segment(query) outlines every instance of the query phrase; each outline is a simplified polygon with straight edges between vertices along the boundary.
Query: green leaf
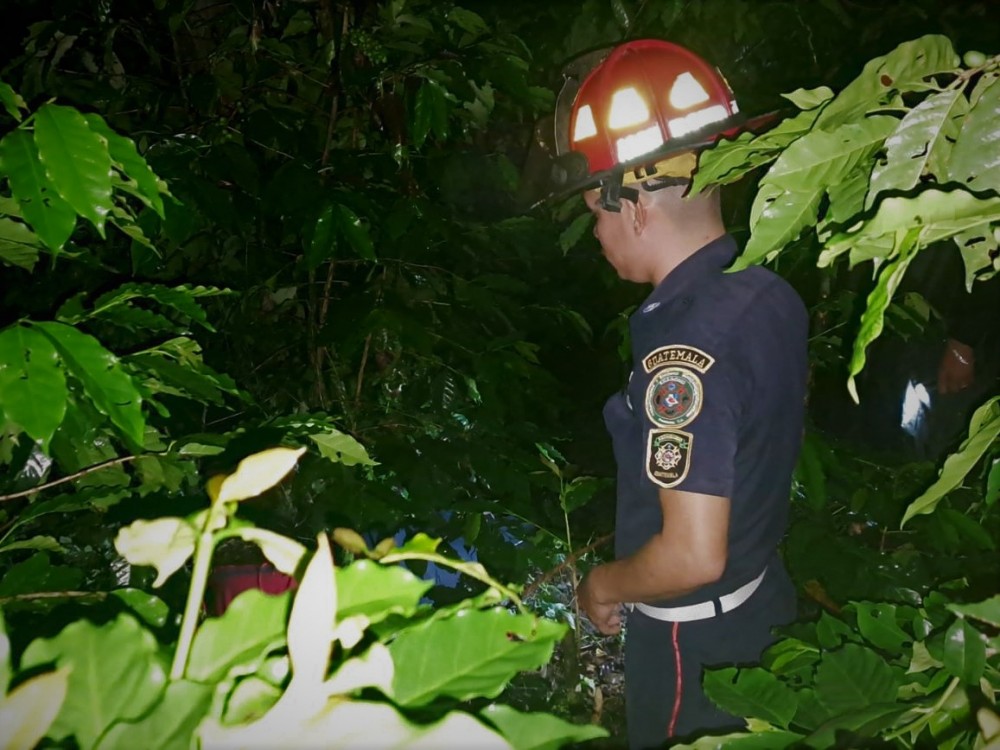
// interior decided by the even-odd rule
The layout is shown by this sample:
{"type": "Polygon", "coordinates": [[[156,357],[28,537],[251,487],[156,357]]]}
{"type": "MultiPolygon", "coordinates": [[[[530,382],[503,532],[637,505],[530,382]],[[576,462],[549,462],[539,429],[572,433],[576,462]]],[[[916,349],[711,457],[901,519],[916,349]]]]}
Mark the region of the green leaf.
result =
{"type": "Polygon", "coordinates": [[[448,21],[454,24],[472,36],[473,39],[488,33],[489,27],[481,16],[469,10],[459,7],[454,7],[448,12],[447,17],[448,21]]]}
{"type": "Polygon", "coordinates": [[[711,735],[702,737],[689,744],[670,745],[675,750],[780,750],[797,745],[802,739],[802,735],[792,732],[769,729],[763,729],[752,733],[738,733],[723,735],[711,735]]]}
{"type": "Polygon", "coordinates": [[[859,329],[856,335],[849,367],[848,389],[855,402],[859,401],[854,377],[863,370],[866,360],[866,349],[882,332],[884,325],[884,315],[895,292],[902,280],[911,261],[916,255],[913,250],[915,238],[912,230],[904,240],[898,257],[883,269],[875,286],[868,296],[865,310],[862,315],[859,329]]]}
{"type": "Polygon", "coordinates": [[[879,648],[896,654],[900,652],[904,643],[914,640],[902,630],[897,623],[896,606],[888,603],[859,602],[854,605],[857,612],[858,622],[858,628],[863,636],[871,643],[879,648]]]}
{"type": "Polygon", "coordinates": [[[601,488],[607,485],[606,481],[592,477],[586,476],[574,478],[567,486],[561,501],[562,508],[567,514],[587,504],[601,488]]]}
{"type": "Polygon", "coordinates": [[[77,314],[60,316],[64,322],[74,323],[95,317],[99,317],[136,299],[149,299],[176,311],[186,318],[191,319],[210,331],[215,330],[209,322],[205,311],[196,300],[200,298],[227,294],[229,290],[199,285],[181,285],[172,287],[156,284],[131,282],[122,285],[116,289],[97,298],[94,302],[93,308],[90,312],[81,311],[77,314]]]}
{"type": "Polygon", "coordinates": [[[157,701],[166,683],[166,674],[159,656],[159,646],[155,638],[132,618],[121,614],[117,619],[100,627],[83,620],[72,623],[54,638],[34,640],[26,649],[22,658],[22,670],[55,662],[59,668],[70,668],[68,695],[47,735],[57,741],[73,734],[82,750],[91,750],[104,732],[115,722],[139,718],[157,701]]]}
{"type": "Polygon", "coordinates": [[[904,526],[914,516],[933,512],[937,505],[947,494],[960,485],[966,476],[978,462],[1000,434],[1000,397],[994,397],[978,408],[971,418],[968,436],[962,443],[957,451],[947,457],[935,482],[907,507],[900,525],[904,526]]]}
{"type": "Polygon", "coordinates": [[[22,130],[13,130],[0,141],[0,169],[7,173],[12,193],[17,200],[24,217],[49,249],[57,253],[70,237],[76,224],[76,214],[73,209],[60,195],[46,174],[31,134],[22,130]]]}
{"type": "Polygon", "coordinates": [[[130,588],[112,590],[111,595],[119,600],[149,625],[156,628],[162,627],[166,623],[169,612],[167,605],[159,598],[143,590],[130,588]]]}
{"type": "Polygon", "coordinates": [[[105,221],[113,206],[111,180],[112,166],[107,144],[103,138],[91,129],[82,114],[73,108],[47,103],[35,113],[34,126],[35,142],[49,178],[64,200],[79,214],[91,222],[103,238],[105,221]]]}
{"type": "Polygon", "coordinates": [[[503,704],[492,704],[482,711],[481,716],[495,726],[504,736],[515,750],[556,750],[568,744],[584,742],[608,736],[608,731],[598,726],[572,724],[548,713],[525,713],[503,704]]]}
{"type": "Polygon", "coordinates": [[[380,621],[393,614],[409,617],[417,610],[422,597],[434,583],[419,578],[402,566],[384,566],[370,560],[360,560],[346,567],[336,568],[336,584],[338,595],[337,619],[340,620],[363,614],[372,623],[380,621]]]}
{"type": "Polygon", "coordinates": [[[865,198],[869,188],[869,176],[870,166],[866,163],[860,163],[843,181],[830,187],[827,191],[830,203],[826,216],[826,220],[841,224],[845,224],[864,208],[865,198]]]}
{"type": "Polygon", "coordinates": [[[982,634],[965,619],[960,618],[951,625],[945,635],[943,662],[946,670],[963,681],[966,685],[977,686],[984,672],[986,663],[986,645],[982,634]]]}
{"type": "Polygon", "coordinates": [[[262,553],[277,570],[286,575],[293,576],[306,554],[306,548],[297,541],[265,529],[250,526],[236,529],[235,533],[242,539],[258,546],[262,553]]]}
{"type": "Polygon", "coordinates": [[[306,253],[306,264],[308,270],[314,270],[319,267],[322,262],[332,257],[336,249],[336,243],[334,213],[335,204],[331,203],[326,203],[320,212],[313,227],[311,240],[306,253]]]}
{"type": "Polygon", "coordinates": [[[706,696],[723,710],[738,716],[762,719],[773,725],[787,728],[796,711],[796,700],[794,692],[769,671],[758,667],[748,668],[728,668],[707,670],[703,679],[703,688],[706,696]]]}
{"type": "Polygon", "coordinates": [[[560,233],[559,240],[559,245],[564,255],[579,242],[592,222],[593,216],[589,211],[578,216],[560,233]]]}
{"type": "Polygon", "coordinates": [[[831,714],[835,715],[864,708],[870,704],[895,701],[898,680],[891,667],[872,650],[855,644],[847,644],[838,650],[825,654],[817,668],[815,686],[818,700],[831,714]]]}
{"type": "Polygon", "coordinates": [[[346,695],[368,687],[376,687],[385,694],[390,694],[394,670],[394,665],[388,649],[381,643],[374,643],[362,656],[349,659],[341,664],[336,671],[324,684],[323,689],[329,695],[346,695]]]}
{"type": "Polygon", "coordinates": [[[799,88],[792,92],[781,95],[790,101],[801,110],[811,110],[831,100],[834,96],[834,92],[827,86],[821,86],[816,88],[810,89],[799,88]]]}
{"type": "Polygon", "coordinates": [[[0,218],[0,261],[10,265],[22,268],[30,272],[38,261],[41,245],[39,239],[25,224],[5,218],[0,218]]]}
{"type": "Polygon", "coordinates": [[[762,180],[762,184],[773,184],[792,191],[812,192],[838,183],[853,170],[858,163],[867,158],[877,150],[885,139],[896,127],[898,122],[895,118],[887,116],[875,116],[856,123],[848,123],[832,131],[814,130],[795,141],[784,150],[762,180]]]}
{"type": "Polygon", "coordinates": [[[416,95],[410,134],[413,146],[419,149],[424,143],[431,129],[433,114],[435,94],[433,89],[437,87],[437,84],[426,79],[421,85],[416,95]]]}
{"type": "Polygon", "coordinates": [[[215,684],[236,670],[243,674],[252,673],[267,654],[284,644],[286,623],[288,618],[290,599],[287,593],[276,596],[266,594],[258,590],[251,589],[243,592],[234,599],[221,617],[209,618],[199,627],[193,642],[186,676],[194,681],[215,684]]]}
{"type": "Polygon", "coordinates": [[[46,734],[59,712],[66,698],[69,680],[69,669],[63,668],[34,677],[18,686],[12,693],[0,698],[0,726],[3,730],[4,750],[32,750],[46,734]]]}
{"type": "Polygon", "coordinates": [[[368,230],[359,217],[349,207],[339,204],[334,207],[334,216],[338,229],[343,235],[354,250],[361,258],[372,261],[376,260],[374,249],[368,230]]]}
{"type": "MultiPolygon", "coordinates": [[[[921,177],[927,172],[937,150],[943,145],[950,148],[948,138],[954,139],[957,134],[957,127],[954,121],[957,109],[960,115],[967,103],[961,90],[956,89],[937,93],[924,100],[905,115],[894,132],[886,141],[887,154],[884,161],[877,162],[872,172],[870,189],[866,203],[868,207],[873,206],[879,194],[886,191],[908,191],[917,185],[921,177]]],[[[937,175],[939,183],[947,180],[947,174],[937,175]]]]}
{"type": "Polygon", "coordinates": [[[327,432],[315,434],[309,436],[318,447],[321,455],[331,461],[342,463],[346,466],[362,465],[369,466],[374,466],[379,464],[370,458],[365,448],[354,438],[335,429],[331,428],[327,432]]]}
{"type": "Polygon", "coordinates": [[[859,707],[826,722],[803,741],[803,746],[821,749],[842,746],[839,741],[843,736],[864,738],[879,737],[887,729],[893,726],[899,717],[911,709],[909,705],[891,702],[859,707]]]}
{"type": "Polygon", "coordinates": [[[255,497],[277,485],[295,466],[306,448],[295,449],[278,447],[256,453],[241,460],[234,472],[223,479],[216,495],[212,497],[213,502],[224,503],[238,502],[255,497]]]}
{"type": "Polygon", "coordinates": [[[758,193],[751,211],[752,234],[744,250],[732,266],[733,271],[741,270],[764,259],[771,259],[787,245],[798,237],[804,229],[816,223],[818,208],[825,189],[821,186],[807,191],[788,191],[776,185],[764,184],[758,193]]]}
{"type": "Polygon", "coordinates": [[[953,612],[962,616],[985,622],[995,627],[1000,627],[1000,594],[980,602],[968,604],[947,604],[946,607],[953,612]]]}
{"type": "Polygon", "coordinates": [[[950,177],[967,185],[973,190],[992,190],[1000,193],[1000,78],[993,81],[983,92],[968,114],[951,153],[950,177]]]}
{"type": "Polygon", "coordinates": [[[26,560],[16,564],[9,569],[0,581],[0,599],[26,594],[72,590],[81,582],[84,576],[83,571],[75,567],[50,565],[48,553],[39,552],[26,560]]]}
{"type": "Polygon", "coordinates": [[[116,356],[105,348],[93,337],[65,324],[49,322],[31,324],[48,336],[55,345],[66,369],[81,382],[87,395],[99,411],[110,418],[112,422],[135,447],[142,446],[145,429],[145,421],[141,408],[142,398],[131,377],[125,372],[116,356]]]}
{"type": "Polygon", "coordinates": [[[495,698],[518,671],[540,667],[549,660],[554,644],[565,632],[565,628],[550,621],[525,615],[513,615],[502,608],[485,611],[467,610],[454,617],[407,630],[399,634],[389,647],[396,667],[392,697],[400,706],[422,706],[438,696],[447,696],[460,701],[479,696],[495,698]],[[427,659],[428,654],[447,654],[447,658],[427,659]]]}
{"type": "Polygon", "coordinates": [[[64,375],[58,364],[58,356],[55,348],[46,336],[36,330],[20,325],[14,325],[0,331],[0,408],[8,420],[15,422],[33,439],[40,441],[43,450],[47,451],[52,437],[64,418],[68,393],[64,375]]]}
{"type": "Polygon", "coordinates": [[[0,80],[0,102],[9,115],[19,123],[22,119],[21,109],[27,110],[27,105],[22,97],[9,85],[0,80]]]}
{"type": "Polygon", "coordinates": [[[105,139],[110,157],[121,170],[138,185],[141,196],[150,207],[162,218],[164,217],[161,183],[144,158],[139,154],[134,141],[113,131],[104,119],[99,114],[91,113],[84,116],[90,128],[105,139]]]}
{"type": "Polygon", "coordinates": [[[20,550],[36,550],[60,552],[66,552],[66,550],[54,537],[45,535],[39,535],[26,540],[22,540],[6,544],[0,546],[0,554],[20,550]]]}
{"type": "Polygon", "coordinates": [[[153,584],[154,588],[161,586],[170,576],[184,565],[194,552],[197,538],[197,530],[185,519],[173,517],[163,517],[152,521],[138,520],[119,530],[114,543],[118,552],[132,565],[153,566],[157,571],[157,577],[153,584]]]}
{"type": "Polygon", "coordinates": [[[926,35],[918,39],[902,43],[886,56],[877,57],[868,62],[859,76],[849,84],[825,107],[815,125],[820,128],[829,129],[842,123],[853,120],[890,102],[900,93],[928,90],[937,87],[930,76],[955,70],[960,62],[950,40],[942,35],[926,35]]]}
{"type": "Polygon", "coordinates": [[[140,719],[135,721],[116,723],[101,739],[95,750],[134,750],[138,748],[155,748],[159,750],[190,750],[194,733],[208,711],[214,687],[187,681],[174,681],[167,686],[162,698],[155,707],[140,719]]]}

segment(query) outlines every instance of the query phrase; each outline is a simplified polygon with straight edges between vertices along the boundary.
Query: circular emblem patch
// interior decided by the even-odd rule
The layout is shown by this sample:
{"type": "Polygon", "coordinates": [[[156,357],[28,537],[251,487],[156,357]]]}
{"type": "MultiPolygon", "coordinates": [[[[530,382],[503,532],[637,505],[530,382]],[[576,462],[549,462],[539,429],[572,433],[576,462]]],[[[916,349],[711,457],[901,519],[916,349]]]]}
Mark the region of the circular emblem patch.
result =
{"type": "Polygon", "coordinates": [[[687,424],[697,416],[702,406],[702,385],[696,374],[684,368],[675,367],[663,369],[655,373],[646,391],[646,414],[653,423],[666,427],[677,427],[687,424]]]}

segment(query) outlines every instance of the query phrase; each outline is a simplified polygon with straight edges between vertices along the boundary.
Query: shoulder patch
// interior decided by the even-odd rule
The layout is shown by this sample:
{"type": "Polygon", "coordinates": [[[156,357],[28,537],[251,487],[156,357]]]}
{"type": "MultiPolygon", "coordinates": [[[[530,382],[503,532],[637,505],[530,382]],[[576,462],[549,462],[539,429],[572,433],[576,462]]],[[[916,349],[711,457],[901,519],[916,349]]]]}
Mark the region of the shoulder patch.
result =
{"type": "Polygon", "coordinates": [[[688,472],[693,442],[693,434],[678,430],[654,429],[649,432],[646,459],[646,473],[650,480],[657,485],[668,489],[677,486],[686,478],[688,472]]]}
{"type": "Polygon", "coordinates": [[[651,379],[645,394],[645,408],[648,419],[655,425],[662,427],[678,427],[686,425],[697,417],[702,407],[703,393],[701,381],[693,371],[680,367],[671,367],[656,371],[651,379]]]}
{"type": "Polygon", "coordinates": [[[685,345],[672,345],[655,349],[643,359],[643,366],[646,373],[650,373],[659,368],[670,365],[684,365],[704,374],[716,361],[712,356],[697,348],[685,345]]]}

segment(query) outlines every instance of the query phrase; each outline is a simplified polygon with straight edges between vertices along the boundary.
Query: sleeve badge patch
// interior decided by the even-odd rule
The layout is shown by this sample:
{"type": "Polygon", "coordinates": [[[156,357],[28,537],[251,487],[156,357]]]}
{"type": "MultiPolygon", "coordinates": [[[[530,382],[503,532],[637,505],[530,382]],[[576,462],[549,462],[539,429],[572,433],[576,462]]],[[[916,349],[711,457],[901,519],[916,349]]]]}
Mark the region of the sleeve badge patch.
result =
{"type": "Polygon", "coordinates": [[[671,345],[658,348],[647,355],[643,360],[644,371],[648,374],[661,367],[668,366],[683,366],[704,373],[714,364],[715,359],[704,351],[695,347],[684,345],[671,345]]]}
{"type": "Polygon", "coordinates": [[[687,477],[694,435],[678,430],[654,429],[649,432],[646,461],[646,472],[650,480],[661,487],[670,488],[677,486],[687,477]]]}
{"type": "Polygon", "coordinates": [[[697,417],[702,407],[703,395],[701,382],[696,374],[684,368],[673,367],[663,369],[655,373],[647,387],[645,398],[646,415],[651,422],[662,427],[679,427],[687,424],[697,417]]]}

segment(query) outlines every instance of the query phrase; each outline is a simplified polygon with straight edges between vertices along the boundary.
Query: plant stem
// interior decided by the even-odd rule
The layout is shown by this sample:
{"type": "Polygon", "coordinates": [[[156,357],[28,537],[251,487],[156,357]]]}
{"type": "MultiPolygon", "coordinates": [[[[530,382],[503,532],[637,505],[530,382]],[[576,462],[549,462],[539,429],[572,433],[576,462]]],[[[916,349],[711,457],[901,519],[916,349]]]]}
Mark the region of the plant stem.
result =
{"type": "Polygon", "coordinates": [[[578,579],[573,552],[569,515],[564,506],[564,517],[567,547],[567,555],[570,562],[569,567],[573,589],[574,616],[574,628],[575,644],[579,647],[581,637],[580,626],[580,614],[579,599],[575,594],[578,587],[578,579]]]}
{"type": "MultiPolygon", "coordinates": [[[[182,680],[185,674],[201,605],[204,599],[211,560],[216,540],[211,530],[203,530],[199,537],[195,555],[191,582],[187,598],[177,645],[170,673],[170,680],[182,680]]],[[[206,527],[211,527],[206,521],[206,527]]]]}
{"type": "Polygon", "coordinates": [[[33,494],[80,478],[94,472],[141,458],[143,456],[131,455],[130,456],[120,457],[86,467],[70,475],[8,495],[0,495],[0,502],[8,501],[33,494]]]}
{"type": "Polygon", "coordinates": [[[958,677],[954,677],[947,687],[938,701],[929,709],[925,715],[889,734],[884,739],[891,740],[899,738],[904,734],[909,733],[919,733],[929,723],[931,719],[944,705],[954,691],[959,685],[961,681],[958,677]]]}

